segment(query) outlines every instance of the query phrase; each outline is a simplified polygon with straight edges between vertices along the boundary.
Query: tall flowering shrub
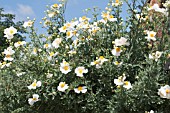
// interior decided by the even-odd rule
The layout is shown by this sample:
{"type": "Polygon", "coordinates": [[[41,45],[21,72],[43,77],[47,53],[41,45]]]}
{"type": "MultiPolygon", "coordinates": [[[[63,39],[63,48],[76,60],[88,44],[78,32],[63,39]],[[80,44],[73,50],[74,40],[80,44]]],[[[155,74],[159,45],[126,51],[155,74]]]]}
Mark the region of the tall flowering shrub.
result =
{"type": "MultiPolygon", "coordinates": [[[[166,9],[162,9],[156,6],[151,7],[144,5],[145,1],[143,1],[137,5],[136,0],[131,2],[115,0],[117,1],[109,1],[105,11],[102,11],[101,14],[93,13],[94,17],[90,18],[91,17],[84,16],[67,21],[64,18],[64,14],[66,6],[66,1],[61,1],[61,3],[51,5],[46,12],[46,15],[41,23],[47,31],[45,34],[38,35],[34,25],[35,20],[28,20],[23,24],[24,28],[28,30],[31,42],[19,41],[15,43],[10,43],[10,46],[4,50],[4,60],[1,64],[0,77],[1,77],[0,92],[0,110],[3,112],[12,112],[16,113],[23,112],[33,112],[38,113],[45,112],[56,113],[54,112],[65,113],[137,113],[154,113],[168,113],[170,109],[168,106],[170,106],[169,102],[170,94],[169,71],[168,58],[170,57],[169,44],[169,37],[167,33],[167,10],[169,2],[166,3],[166,9]],[[121,16],[123,2],[129,6],[128,12],[129,14],[125,21],[121,16]],[[162,35],[158,37],[158,30],[161,30],[162,35]]],[[[9,42],[18,30],[11,26],[10,28],[5,29],[4,34],[8,42],[9,42]]]]}

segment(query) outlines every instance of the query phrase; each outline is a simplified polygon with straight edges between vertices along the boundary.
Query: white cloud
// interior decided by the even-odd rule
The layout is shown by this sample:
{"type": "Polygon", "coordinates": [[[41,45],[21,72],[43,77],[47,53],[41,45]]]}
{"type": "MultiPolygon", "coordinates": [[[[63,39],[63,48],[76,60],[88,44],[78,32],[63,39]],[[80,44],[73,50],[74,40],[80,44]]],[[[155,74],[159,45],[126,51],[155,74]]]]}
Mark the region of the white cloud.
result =
{"type": "Polygon", "coordinates": [[[15,16],[15,21],[14,19],[15,22],[19,21],[26,20],[27,17],[35,18],[36,15],[35,14],[31,6],[22,4],[17,4],[17,8],[15,9],[7,7],[3,10],[6,11],[3,13],[9,14],[7,13],[12,14],[16,15],[15,16]]]}
{"type": "Polygon", "coordinates": [[[27,16],[31,16],[35,15],[34,11],[33,11],[32,7],[31,7],[27,5],[20,4],[16,5],[18,6],[17,12],[22,15],[27,16]]]}

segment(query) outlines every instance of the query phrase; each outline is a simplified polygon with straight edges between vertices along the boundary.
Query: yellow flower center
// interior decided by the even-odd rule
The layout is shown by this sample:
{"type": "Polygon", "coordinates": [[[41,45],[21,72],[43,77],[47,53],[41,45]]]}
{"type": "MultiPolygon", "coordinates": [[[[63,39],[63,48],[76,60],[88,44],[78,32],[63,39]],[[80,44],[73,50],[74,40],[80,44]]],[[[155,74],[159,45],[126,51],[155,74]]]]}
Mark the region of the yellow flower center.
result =
{"type": "Polygon", "coordinates": [[[50,54],[51,58],[54,54],[54,52],[51,52],[50,54]]]}
{"type": "Polygon", "coordinates": [[[115,61],[115,65],[119,65],[120,63],[117,61],[115,61]]]}
{"type": "Polygon", "coordinates": [[[119,3],[119,0],[116,0],[115,3],[119,3]]]}
{"type": "Polygon", "coordinates": [[[64,66],[65,67],[63,67],[65,71],[66,69],[66,72],[69,68],[69,66],[64,66]]]}
{"type": "Polygon", "coordinates": [[[118,47],[114,48],[116,49],[116,52],[120,52],[121,49],[118,47]]]}
{"type": "Polygon", "coordinates": [[[154,34],[150,34],[150,37],[154,37],[154,34]]]}
{"type": "Polygon", "coordinates": [[[83,69],[79,69],[78,71],[81,75],[83,73],[83,69]]]}
{"type": "Polygon", "coordinates": [[[20,45],[23,43],[20,41],[16,42],[20,45]]]}
{"type": "Polygon", "coordinates": [[[103,18],[105,18],[109,15],[107,13],[102,13],[103,18]]]}
{"type": "Polygon", "coordinates": [[[63,26],[63,30],[66,30],[68,28],[65,26],[63,26]]]}
{"type": "Polygon", "coordinates": [[[59,85],[61,86],[59,87],[63,88],[65,85],[65,83],[63,83],[59,85]]]}
{"type": "Polygon", "coordinates": [[[29,27],[32,23],[30,22],[28,22],[29,27]]]}
{"type": "Polygon", "coordinates": [[[74,32],[73,30],[73,34],[76,35],[77,33],[76,29],[74,32]]]}
{"type": "Polygon", "coordinates": [[[34,81],[32,84],[33,87],[36,87],[37,85],[36,81],[35,83],[34,81]]]}
{"type": "Polygon", "coordinates": [[[58,7],[58,4],[53,4],[53,7],[56,8],[58,7]]]}
{"type": "Polygon", "coordinates": [[[94,61],[95,66],[97,64],[99,64],[99,61],[94,61]]]}
{"type": "Polygon", "coordinates": [[[87,18],[88,17],[84,16],[83,15],[82,20],[86,20],[87,18]]]}
{"type": "Polygon", "coordinates": [[[71,25],[72,24],[68,23],[67,22],[66,27],[70,27],[71,25]]]}
{"type": "Polygon", "coordinates": [[[84,89],[82,88],[84,87],[80,86],[78,87],[78,91],[80,91],[84,89]]]}
{"type": "Polygon", "coordinates": [[[94,34],[98,31],[94,29],[92,32],[93,32],[94,34]]]}
{"type": "Polygon", "coordinates": [[[13,34],[15,32],[12,30],[10,30],[10,34],[13,34]]]}
{"type": "Polygon", "coordinates": [[[99,57],[100,60],[104,60],[104,57],[102,56],[99,57]]]}
{"type": "Polygon", "coordinates": [[[38,99],[36,98],[31,98],[35,101],[38,99]]]}
{"type": "Polygon", "coordinates": [[[37,49],[35,47],[33,50],[34,53],[37,53],[37,49]]]}
{"type": "Polygon", "coordinates": [[[170,93],[170,89],[166,89],[166,93],[170,93]]]}
{"type": "Polygon", "coordinates": [[[7,63],[5,62],[1,63],[4,65],[7,63]]]}
{"type": "Polygon", "coordinates": [[[129,83],[128,81],[125,81],[124,84],[125,85],[127,86],[129,83]]]}
{"type": "Polygon", "coordinates": [[[11,55],[6,55],[6,58],[11,58],[11,55]]]}
{"type": "Polygon", "coordinates": [[[70,37],[71,33],[69,31],[66,33],[68,37],[69,35],[70,37]]]}
{"type": "Polygon", "coordinates": [[[112,15],[108,16],[111,18],[114,18],[114,16],[112,15]]]}
{"type": "Polygon", "coordinates": [[[48,48],[48,44],[43,45],[46,47],[44,48],[48,48]]]}

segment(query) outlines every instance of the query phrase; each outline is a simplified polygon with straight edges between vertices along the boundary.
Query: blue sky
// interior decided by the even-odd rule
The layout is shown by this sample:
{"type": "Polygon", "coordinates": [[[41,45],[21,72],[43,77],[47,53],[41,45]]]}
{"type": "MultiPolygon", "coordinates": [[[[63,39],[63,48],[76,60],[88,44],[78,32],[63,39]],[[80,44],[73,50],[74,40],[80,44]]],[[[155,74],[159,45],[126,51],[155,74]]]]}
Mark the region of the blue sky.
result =
{"type": "MultiPolygon", "coordinates": [[[[46,5],[51,5],[55,3],[58,3],[58,0],[0,0],[0,7],[4,8],[5,12],[7,13],[11,13],[16,15],[16,20],[14,21],[24,20],[28,20],[25,18],[30,17],[30,19],[36,18],[36,27],[38,28],[42,27],[39,24],[39,23],[44,16],[45,16],[44,11],[46,11],[46,5]]],[[[101,10],[101,11],[105,9],[109,0],[68,0],[67,9],[66,8],[66,13],[65,15],[67,20],[70,20],[75,17],[79,17],[84,15],[83,10],[87,8],[93,8],[94,6],[98,6],[101,10]]],[[[124,4],[123,9],[123,10],[127,9],[127,8],[124,4]]],[[[124,18],[125,17],[127,13],[123,13],[124,18]]]]}
{"type": "MultiPolygon", "coordinates": [[[[41,20],[42,17],[44,17],[44,12],[46,9],[46,5],[51,5],[58,2],[57,0],[0,0],[1,4],[0,3],[0,7],[4,8],[5,12],[10,13],[12,13],[16,15],[16,20],[26,20],[26,17],[35,18],[38,20],[41,20]]],[[[79,17],[83,15],[83,10],[87,8],[92,8],[93,6],[97,6],[102,9],[104,9],[106,7],[109,0],[68,0],[67,8],[66,13],[66,19],[70,20],[70,19],[75,17],[79,17]]]]}
{"type": "MultiPolygon", "coordinates": [[[[16,14],[16,19],[19,20],[26,20],[26,17],[37,18],[37,20],[42,19],[40,18],[44,17],[44,12],[46,9],[46,5],[51,5],[59,2],[56,0],[9,0],[0,0],[1,4],[0,3],[0,7],[4,8],[5,12],[10,13],[16,14]]],[[[92,8],[93,6],[97,6],[101,8],[102,9],[104,9],[107,4],[109,0],[68,0],[67,8],[66,13],[66,19],[70,20],[71,18],[78,17],[83,15],[83,10],[87,8],[92,8]]]]}

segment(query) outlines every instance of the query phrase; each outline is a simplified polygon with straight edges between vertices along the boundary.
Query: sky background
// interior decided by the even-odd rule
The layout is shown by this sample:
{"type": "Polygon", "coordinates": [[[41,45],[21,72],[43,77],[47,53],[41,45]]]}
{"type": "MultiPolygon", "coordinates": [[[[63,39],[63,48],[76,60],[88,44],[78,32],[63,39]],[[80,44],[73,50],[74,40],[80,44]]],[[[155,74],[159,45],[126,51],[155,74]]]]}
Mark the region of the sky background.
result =
{"type": "MultiPolygon", "coordinates": [[[[39,23],[41,20],[45,15],[44,11],[46,11],[47,10],[46,5],[52,6],[51,5],[55,4],[53,3],[58,3],[58,0],[0,0],[0,7],[5,9],[5,13],[9,13],[17,15],[15,21],[23,20],[27,20],[27,17],[30,17],[30,19],[36,18],[36,23],[35,23],[37,28],[40,28],[41,26],[39,23]]],[[[99,7],[102,10],[100,11],[104,10],[107,5],[107,3],[110,1],[108,0],[68,0],[68,2],[65,16],[68,21],[75,17],[79,17],[84,15],[83,10],[88,8],[92,8],[95,6],[99,7]]],[[[123,5],[123,15],[124,19],[127,15],[126,11],[127,7],[126,5],[123,5]]]]}

